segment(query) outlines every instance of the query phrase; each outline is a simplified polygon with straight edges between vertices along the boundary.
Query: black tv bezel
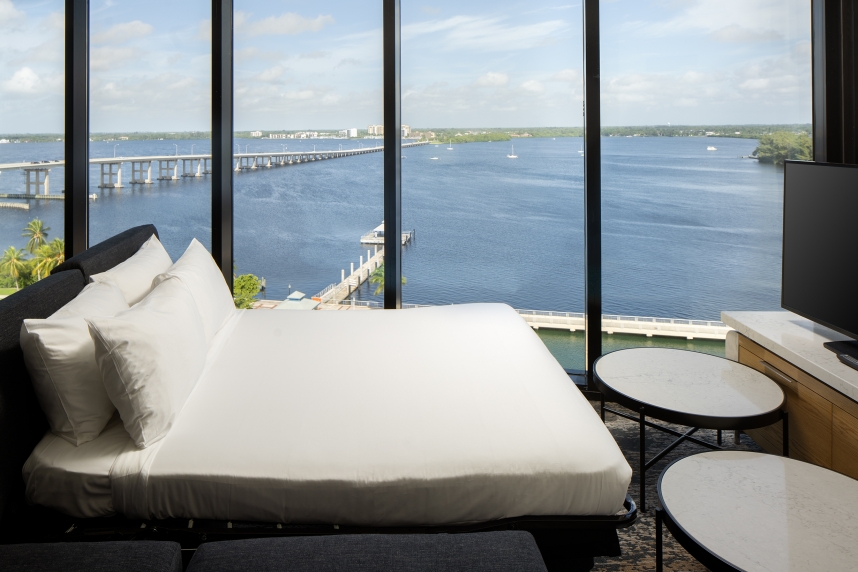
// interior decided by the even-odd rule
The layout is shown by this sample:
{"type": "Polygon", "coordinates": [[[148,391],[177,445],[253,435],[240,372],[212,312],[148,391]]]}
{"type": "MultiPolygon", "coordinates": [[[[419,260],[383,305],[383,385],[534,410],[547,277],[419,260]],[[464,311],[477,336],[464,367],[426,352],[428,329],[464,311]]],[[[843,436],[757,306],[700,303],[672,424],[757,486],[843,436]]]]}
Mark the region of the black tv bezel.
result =
{"type": "Polygon", "coordinates": [[[851,165],[836,163],[808,161],[786,160],[784,163],[784,178],[782,208],[782,240],[781,263],[781,307],[784,309],[850,338],[854,340],[858,340],[858,332],[850,332],[840,327],[803,312],[784,303],[784,266],[783,261],[786,231],[786,184],[787,167],[789,164],[806,165],[810,165],[822,167],[832,167],[852,169],[858,170],[858,165],[851,165]]]}

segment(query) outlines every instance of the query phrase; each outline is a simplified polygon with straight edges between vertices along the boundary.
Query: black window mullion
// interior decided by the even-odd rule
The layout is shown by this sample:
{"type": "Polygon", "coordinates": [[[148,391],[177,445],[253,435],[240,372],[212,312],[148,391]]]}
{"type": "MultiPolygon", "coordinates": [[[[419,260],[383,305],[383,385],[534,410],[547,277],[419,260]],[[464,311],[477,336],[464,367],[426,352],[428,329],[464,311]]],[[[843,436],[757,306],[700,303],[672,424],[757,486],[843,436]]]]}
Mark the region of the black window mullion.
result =
{"type": "Polygon", "coordinates": [[[211,190],[212,208],[212,254],[231,289],[233,282],[233,126],[234,119],[233,106],[234,88],[233,69],[233,0],[212,0],[212,186],[211,190]]]}
{"type": "Polygon", "coordinates": [[[65,197],[64,216],[65,257],[69,258],[87,249],[88,245],[89,142],[89,0],[65,0],[65,63],[64,176],[65,197]]]}
{"type": "Polygon", "coordinates": [[[402,230],[401,213],[401,93],[400,87],[401,27],[400,0],[383,0],[383,53],[384,139],[384,231],[384,309],[401,309],[402,298],[401,241],[402,230]]]}

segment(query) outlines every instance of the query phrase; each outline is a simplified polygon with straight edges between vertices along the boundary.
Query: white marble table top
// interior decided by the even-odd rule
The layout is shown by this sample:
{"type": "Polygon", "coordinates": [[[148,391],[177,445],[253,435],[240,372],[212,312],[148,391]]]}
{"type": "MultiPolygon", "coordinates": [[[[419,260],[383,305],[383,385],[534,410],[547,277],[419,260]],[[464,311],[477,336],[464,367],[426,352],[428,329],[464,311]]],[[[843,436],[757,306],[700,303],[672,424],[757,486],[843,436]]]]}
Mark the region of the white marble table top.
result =
{"type": "Polygon", "coordinates": [[[664,472],[659,483],[660,499],[674,521],[700,545],[734,566],[747,571],[842,571],[858,569],[858,481],[818,466],[782,457],[757,453],[720,451],[698,454],[678,460],[664,472]]]}
{"type": "Polygon", "coordinates": [[[722,321],[743,335],[850,398],[858,402],[858,372],[839,361],[835,353],[823,347],[824,342],[848,340],[846,336],[787,311],[759,312],[732,312],[722,312],[722,321]]]}
{"type": "Polygon", "coordinates": [[[663,348],[634,348],[609,353],[599,359],[595,366],[595,373],[603,383],[638,402],[677,412],[714,417],[746,417],[760,415],[779,409],[784,401],[784,394],[779,385],[764,375],[748,367],[720,357],[695,352],[663,348]]]}

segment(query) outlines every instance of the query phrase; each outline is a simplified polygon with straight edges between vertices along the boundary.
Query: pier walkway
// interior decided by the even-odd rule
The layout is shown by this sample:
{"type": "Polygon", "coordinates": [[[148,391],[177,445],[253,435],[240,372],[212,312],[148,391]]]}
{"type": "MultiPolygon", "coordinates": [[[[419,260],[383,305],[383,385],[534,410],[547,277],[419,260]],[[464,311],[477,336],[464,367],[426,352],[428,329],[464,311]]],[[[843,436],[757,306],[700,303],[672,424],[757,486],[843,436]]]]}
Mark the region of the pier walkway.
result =
{"type": "Polygon", "coordinates": [[[357,289],[370,278],[371,274],[383,263],[384,259],[383,249],[376,247],[375,252],[367,250],[366,261],[361,255],[357,270],[352,262],[349,275],[345,275],[345,268],[341,272],[341,283],[330,285],[311,298],[323,305],[330,304],[337,304],[345,300],[357,289]]]}
{"type": "MultiPolygon", "coordinates": [[[[102,158],[90,159],[90,165],[100,165],[100,179],[99,188],[124,188],[122,170],[124,164],[130,163],[131,171],[130,184],[152,184],[157,180],[178,180],[185,177],[202,177],[211,173],[211,154],[179,155],[166,155],[102,158]],[[157,163],[157,177],[153,179],[153,163],[157,163]]],[[[250,171],[281,166],[295,165],[310,162],[379,152],[385,150],[383,146],[361,147],[354,149],[267,152],[247,152],[234,154],[235,172],[250,171]]],[[[64,160],[55,160],[0,164],[0,172],[11,170],[21,170],[25,176],[25,192],[14,198],[30,198],[52,196],[62,199],[63,195],[50,195],[50,169],[64,166],[64,160]]],[[[428,145],[427,141],[401,144],[403,149],[417,146],[428,145]]]]}
{"type": "MultiPolygon", "coordinates": [[[[602,315],[602,331],[608,334],[630,334],[661,337],[683,338],[690,340],[696,339],[725,340],[727,334],[732,328],[721,322],[664,318],[611,315],[602,315]]],[[[555,312],[517,309],[516,311],[535,331],[541,328],[563,330],[573,332],[584,331],[584,313],[555,312]]],[[[332,298],[323,302],[319,309],[379,309],[383,306],[379,302],[357,300],[344,298],[337,300],[332,298]]],[[[430,307],[426,305],[403,304],[402,309],[430,307]]]]}

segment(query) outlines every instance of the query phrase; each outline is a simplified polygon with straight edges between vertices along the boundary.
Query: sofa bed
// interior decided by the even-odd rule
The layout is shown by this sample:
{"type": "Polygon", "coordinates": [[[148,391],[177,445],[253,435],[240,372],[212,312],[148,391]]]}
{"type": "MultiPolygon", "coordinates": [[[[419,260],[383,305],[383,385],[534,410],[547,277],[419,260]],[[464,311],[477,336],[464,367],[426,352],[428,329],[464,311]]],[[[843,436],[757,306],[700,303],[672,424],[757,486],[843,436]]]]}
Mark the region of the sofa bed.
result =
{"type": "MultiPolygon", "coordinates": [[[[597,414],[535,334],[513,310],[503,304],[474,304],[395,311],[291,312],[236,310],[216,266],[196,242],[176,263],[163,257],[156,229],[150,225],[131,229],[64,262],[46,279],[0,302],[0,359],[7,374],[0,388],[1,494],[5,527],[37,508],[75,520],[77,530],[108,530],[132,522],[199,541],[208,536],[398,532],[456,532],[521,528],[532,531],[551,569],[551,559],[591,562],[593,556],[619,554],[616,528],[631,525],[637,512],[626,494],[632,471],[597,414]],[[80,320],[84,318],[103,385],[62,398],[63,354],[49,344],[63,320],[80,320]],[[92,310],[86,296],[108,309],[92,310]]],[[[86,332],[62,343],[79,344],[86,332]]]]}

